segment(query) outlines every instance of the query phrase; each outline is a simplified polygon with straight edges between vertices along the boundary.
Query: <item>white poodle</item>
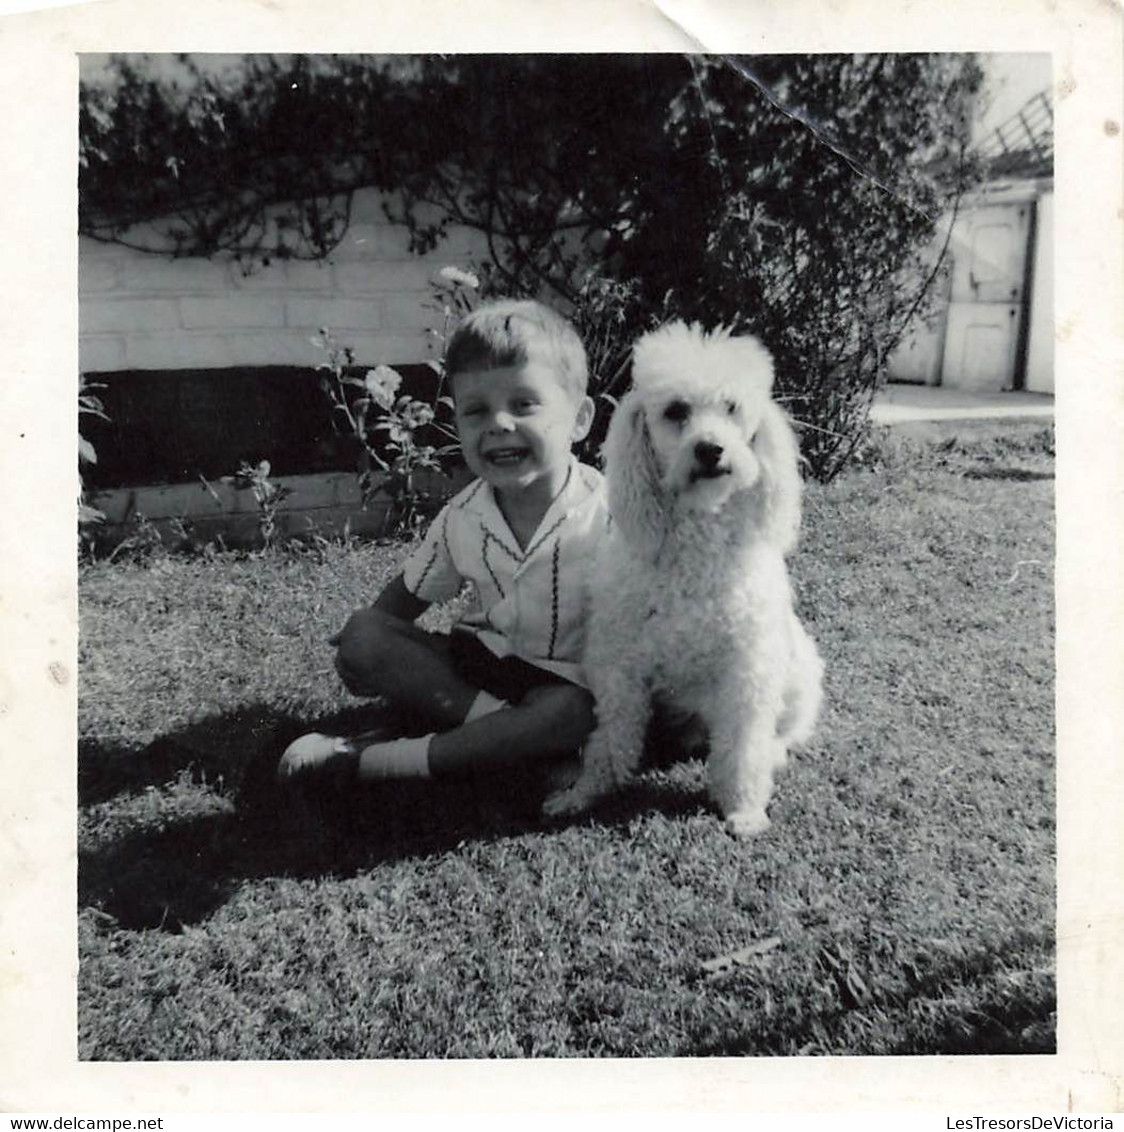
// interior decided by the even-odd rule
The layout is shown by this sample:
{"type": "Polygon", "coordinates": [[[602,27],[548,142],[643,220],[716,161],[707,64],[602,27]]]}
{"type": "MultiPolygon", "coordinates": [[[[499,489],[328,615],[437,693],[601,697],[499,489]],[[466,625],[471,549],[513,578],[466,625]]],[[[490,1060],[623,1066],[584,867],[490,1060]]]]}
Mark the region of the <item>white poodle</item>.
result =
{"type": "Polygon", "coordinates": [[[633,349],[633,387],[615,411],[604,450],[612,526],[596,561],[585,664],[597,706],[598,726],[584,750],[582,770],[573,786],[546,799],[545,812],[553,816],[581,812],[628,780],[638,766],[654,694],[696,715],[709,729],[708,787],[731,832],[746,837],[765,831],[774,770],[784,763],[788,748],[809,738],[820,707],[822,666],[816,647],[796,617],[784,559],[798,537],[801,487],[797,444],[784,414],[771,399],[772,357],[757,340],[675,322],[642,337],[633,349]]]}

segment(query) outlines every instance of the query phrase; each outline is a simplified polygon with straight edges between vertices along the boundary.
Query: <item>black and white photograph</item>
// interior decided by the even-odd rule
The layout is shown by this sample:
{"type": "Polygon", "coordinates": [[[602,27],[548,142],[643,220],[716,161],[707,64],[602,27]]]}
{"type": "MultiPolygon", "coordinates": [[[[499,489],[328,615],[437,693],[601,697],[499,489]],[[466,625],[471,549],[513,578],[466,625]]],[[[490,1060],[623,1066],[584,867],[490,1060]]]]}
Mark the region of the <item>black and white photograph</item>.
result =
{"type": "MultiPolygon", "coordinates": [[[[1105,422],[1080,423],[1068,397],[1104,404],[1122,341],[1081,325],[1066,270],[1083,204],[1061,122],[1082,81],[1070,52],[1039,37],[986,49],[969,39],[806,38],[751,36],[727,5],[714,9],[736,33],[717,41],[670,21],[661,41],[403,47],[373,31],[289,50],[199,41],[75,36],[70,107],[70,277],[59,423],[9,415],[7,450],[33,430],[70,454],[75,496],[49,544],[71,557],[70,645],[51,638],[39,683],[59,692],[48,809],[65,840],[52,892],[70,901],[72,968],[56,1023],[76,1081],[99,1067],[223,1063],[417,1064],[510,1063],[561,1088],[568,1063],[666,1068],[667,1108],[690,1107],[691,1074],[760,1074],[790,1058],[805,1083],[786,1103],[811,1112],[817,1078],[846,1109],[849,1061],[906,1108],[929,1065],[996,1106],[1112,1111],[1103,1086],[1076,1084],[1065,994],[1109,998],[1119,950],[1075,976],[1061,954],[1076,932],[1119,915],[1119,860],[1106,868],[1098,907],[1094,776],[1120,749],[1111,725],[1065,707],[1120,674],[1110,581],[1120,515],[1081,501],[1085,480],[1119,478],[1120,449],[1080,450],[1105,422]],[[1039,1090],[990,1094],[987,1073],[1000,1063],[1039,1090]],[[1095,882],[1068,899],[1067,860],[1095,882]],[[1104,630],[1082,662],[1076,632],[1104,630]]],[[[7,673],[0,685],[13,748],[30,724],[7,673]]],[[[1119,155],[1121,115],[1109,107],[1084,134],[1119,155]]],[[[26,564],[37,527],[24,525],[10,560],[26,564]]],[[[33,654],[4,651],[13,675],[33,654]]],[[[1119,778],[1103,786],[1118,818],[1119,778]]],[[[1101,279],[1096,243],[1080,249],[1101,279]]]]}

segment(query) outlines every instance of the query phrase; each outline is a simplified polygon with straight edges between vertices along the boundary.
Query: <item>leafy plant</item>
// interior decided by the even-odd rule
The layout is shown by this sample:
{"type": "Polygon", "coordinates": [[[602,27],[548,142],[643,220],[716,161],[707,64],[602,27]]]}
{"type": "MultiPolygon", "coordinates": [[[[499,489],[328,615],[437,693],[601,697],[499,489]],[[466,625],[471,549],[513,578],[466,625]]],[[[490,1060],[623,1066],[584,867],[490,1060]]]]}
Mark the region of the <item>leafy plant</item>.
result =
{"type": "Polygon", "coordinates": [[[435,394],[429,402],[402,392],[403,376],[391,366],[379,365],[356,377],[354,350],[337,342],[328,328],[322,328],[310,341],[327,356],[316,368],[327,372],[320,386],[331,401],[336,427],[345,427],[361,446],[359,477],[365,507],[379,493],[390,499],[387,532],[396,536],[411,533],[429,514],[433,500],[418,484],[417,473],[424,470],[444,473],[448,459],[460,449],[455,430],[443,417],[452,409],[452,400],[445,392],[445,352],[455,324],[473,306],[473,295],[480,282],[474,274],[449,266],[438,274],[428,306],[438,314],[442,325],[429,331],[438,346],[438,357],[429,363],[439,379],[435,394]],[[449,442],[440,446],[421,439],[427,431],[449,442]]]}
{"type": "Polygon", "coordinates": [[[105,560],[107,564],[125,562],[150,564],[169,559],[170,549],[159,527],[144,512],[137,510],[132,515],[128,523],[129,534],[119,539],[105,560]]]}
{"type": "Polygon", "coordinates": [[[256,465],[243,461],[236,473],[222,477],[222,482],[232,485],[235,489],[252,491],[259,513],[259,527],[263,542],[263,548],[267,550],[272,546],[276,531],[276,517],[281,504],[292,490],[271,480],[271,463],[267,460],[262,460],[256,465]]]}
{"type": "Polygon", "coordinates": [[[80,470],[84,464],[95,464],[97,460],[96,450],[91,442],[82,434],[81,428],[83,416],[94,416],[108,421],[101,399],[91,390],[103,387],[96,383],[87,382],[85,375],[79,374],[78,399],[79,428],[78,441],[79,479],[78,520],[80,539],[88,544],[92,537],[92,528],[105,521],[105,513],[88,503],[86,499],[84,479],[80,470]]]}
{"type": "Polygon", "coordinates": [[[437,359],[431,359],[429,364],[444,381],[445,374],[445,359],[450,339],[457,323],[474,308],[476,296],[481,286],[480,278],[476,273],[448,264],[438,272],[433,282],[429,301],[424,304],[440,321],[440,327],[431,327],[427,330],[437,349],[437,359]]]}

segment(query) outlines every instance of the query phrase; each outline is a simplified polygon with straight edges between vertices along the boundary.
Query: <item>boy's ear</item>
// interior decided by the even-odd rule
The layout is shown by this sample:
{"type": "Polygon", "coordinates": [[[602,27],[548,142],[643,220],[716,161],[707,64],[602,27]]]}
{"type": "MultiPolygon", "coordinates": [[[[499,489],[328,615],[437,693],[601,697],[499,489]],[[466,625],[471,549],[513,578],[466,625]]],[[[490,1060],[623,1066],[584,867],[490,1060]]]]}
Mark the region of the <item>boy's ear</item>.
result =
{"type": "Polygon", "coordinates": [[[575,444],[586,438],[592,426],[595,413],[594,401],[588,396],[584,396],[578,408],[572,432],[572,440],[575,444]]]}

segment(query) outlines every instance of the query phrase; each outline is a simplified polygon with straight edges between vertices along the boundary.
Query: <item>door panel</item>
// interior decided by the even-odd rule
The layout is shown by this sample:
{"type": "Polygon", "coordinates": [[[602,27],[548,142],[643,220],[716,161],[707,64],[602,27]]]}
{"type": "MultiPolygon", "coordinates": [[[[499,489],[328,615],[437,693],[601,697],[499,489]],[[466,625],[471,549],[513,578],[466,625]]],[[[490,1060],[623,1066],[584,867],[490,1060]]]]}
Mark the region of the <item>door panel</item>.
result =
{"type": "Polygon", "coordinates": [[[984,206],[968,211],[957,224],[952,279],[952,293],[942,365],[942,384],[986,393],[1014,388],[1020,325],[1023,316],[1026,262],[1033,202],[1024,201],[984,206]]]}
{"type": "Polygon", "coordinates": [[[903,339],[887,359],[887,372],[890,380],[905,383],[935,385],[939,383],[942,358],[943,340],[940,328],[919,323],[903,339]]]}
{"type": "Polygon", "coordinates": [[[943,383],[949,386],[984,392],[995,392],[1012,387],[1019,321],[1019,306],[991,303],[955,302],[950,306],[943,368],[943,383]]]}
{"type": "Polygon", "coordinates": [[[1031,204],[1025,203],[996,205],[976,209],[966,214],[958,228],[952,296],[954,302],[987,302],[1018,303],[1022,298],[1031,204]]]}

